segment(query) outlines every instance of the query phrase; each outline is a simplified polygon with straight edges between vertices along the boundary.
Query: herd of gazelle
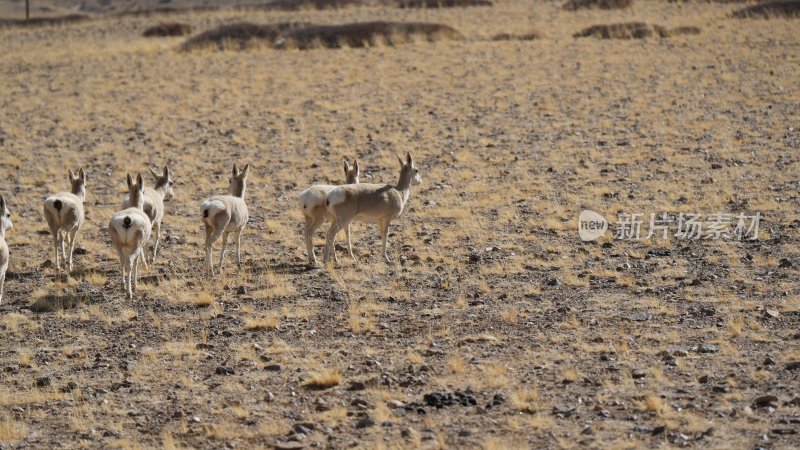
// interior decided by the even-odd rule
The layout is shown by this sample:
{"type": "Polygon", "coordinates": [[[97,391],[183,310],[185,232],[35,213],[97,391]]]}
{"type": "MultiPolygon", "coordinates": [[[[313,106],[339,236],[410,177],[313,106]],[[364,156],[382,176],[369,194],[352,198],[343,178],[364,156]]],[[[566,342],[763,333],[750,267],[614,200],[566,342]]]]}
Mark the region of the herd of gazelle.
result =
{"type": "MultiPolygon", "coordinates": [[[[410,195],[411,186],[422,182],[410,152],[405,159],[397,157],[401,167],[397,184],[359,184],[359,164],[344,162],[346,181],[343,185],[313,185],[298,195],[298,207],[304,215],[306,225],[304,236],[309,265],[318,265],[312,241],[313,235],[326,220],[331,223],[323,253],[323,263],[328,264],[330,253],[339,262],[335,252],[335,238],[340,230],[345,229],[350,257],[354,259],[349,225],[354,221],[377,223],[381,234],[383,258],[388,262],[387,245],[389,223],[402,213],[410,195]]],[[[155,179],[155,188],[146,187],[142,175],[127,175],[128,192],[123,199],[123,209],[113,215],[108,226],[110,239],[120,259],[124,290],[131,300],[136,289],[139,263],[143,262],[147,268],[146,245],[154,233],[155,239],[150,262],[154,263],[157,255],[165,202],[174,196],[172,173],[166,165],[161,173],[149,170],[155,179]]],[[[233,234],[236,241],[237,267],[241,267],[241,235],[249,219],[245,196],[249,164],[240,171],[234,163],[228,194],[210,197],[201,204],[201,218],[205,228],[206,267],[210,276],[215,273],[212,261],[212,245],[222,236],[222,247],[217,272],[221,272],[229,235],[233,234]]],[[[44,202],[44,215],[52,236],[56,269],[60,274],[63,264],[71,273],[76,239],[85,218],[83,204],[86,196],[87,174],[81,169],[76,174],[69,170],[70,190],[47,197],[44,202]]],[[[5,231],[12,228],[11,216],[6,199],[0,195],[0,304],[2,300],[4,282],[9,260],[9,252],[5,237],[5,231]]]]}

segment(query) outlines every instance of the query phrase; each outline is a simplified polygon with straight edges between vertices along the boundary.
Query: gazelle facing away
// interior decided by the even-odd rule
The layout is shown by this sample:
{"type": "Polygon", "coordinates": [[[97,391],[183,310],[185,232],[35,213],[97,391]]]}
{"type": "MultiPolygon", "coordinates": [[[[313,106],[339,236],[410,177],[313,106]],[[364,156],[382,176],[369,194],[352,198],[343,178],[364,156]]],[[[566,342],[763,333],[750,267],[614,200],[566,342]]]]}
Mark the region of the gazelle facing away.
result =
{"type": "MultiPolygon", "coordinates": [[[[151,262],[155,262],[159,244],[161,223],[164,216],[164,201],[170,199],[175,195],[172,187],[173,182],[169,168],[165,165],[163,171],[160,175],[152,169],[149,170],[155,179],[155,184],[154,188],[144,187],[144,201],[143,210],[150,219],[155,236],[155,242],[151,262]]],[[[123,208],[129,208],[133,206],[130,200],[130,196],[128,193],[123,200],[123,208]]],[[[146,261],[146,255],[144,259],[146,261]]]]}
{"type": "Polygon", "coordinates": [[[120,259],[123,284],[129,299],[133,299],[133,295],[138,279],[138,262],[144,255],[144,249],[150,237],[152,225],[148,216],[143,210],[144,200],[144,181],[139,173],[135,184],[128,173],[127,180],[129,192],[129,201],[132,206],[114,214],[109,224],[108,230],[112,242],[116,249],[120,259]]]}
{"type": "Polygon", "coordinates": [[[386,261],[391,262],[386,252],[389,226],[390,222],[401,214],[410,195],[411,185],[421,183],[421,179],[417,169],[414,165],[412,157],[409,152],[405,162],[397,155],[401,166],[399,179],[396,185],[384,184],[355,184],[340,186],[333,189],[327,196],[326,202],[329,213],[333,216],[332,224],[327,234],[327,239],[322,262],[327,265],[335,236],[342,228],[346,227],[354,220],[364,222],[374,222],[378,223],[382,239],[383,254],[386,261]]]}
{"type": "Polygon", "coordinates": [[[9,251],[7,243],[5,241],[5,231],[10,229],[14,226],[11,221],[11,214],[5,201],[4,197],[0,195],[0,305],[2,302],[4,283],[6,273],[9,261],[9,251]]]}
{"type": "MultiPolygon", "coordinates": [[[[308,259],[310,265],[317,265],[317,259],[314,250],[312,239],[315,232],[322,224],[327,219],[332,222],[333,217],[329,214],[325,203],[328,193],[333,190],[336,186],[330,185],[313,185],[298,195],[298,207],[304,213],[306,226],[304,235],[308,259]]],[[[358,184],[360,172],[358,163],[356,160],[351,167],[346,160],[344,162],[344,170],[346,178],[346,184],[358,184]]],[[[348,247],[351,258],[355,259],[353,254],[350,233],[350,225],[345,228],[348,243],[348,247]]],[[[339,262],[335,250],[335,236],[334,241],[333,255],[337,263],[339,262]]]]}
{"type": "Polygon", "coordinates": [[[221,272],[229,234],[234,233],[236,241],[237,265],[241,269],[241,255],[240,250],[241,234],[249,219],[248,209],[244,199],[247,176],[249,172],[249,163],[240,172],[234,162],[229,188],[229,195],[212,196],[201,204],[202,220],[205,226],[206,236],[205,242],[207,270],[210,275],[214,274],[212,259],[212,245],[221,235],[223,243],[220,256],[218,272],[221,272]]]}
{"type": "Polygon", "coordinates": [[[69,175],[71,186],[70,192],[61,192],[44,199],[44,214],[53,238],[56,268],[60,273],[61,263],[58,252],[71,273],[73,266],[73,253],[77,235],[85,220],[83,204],[85,200],[87,177],[82,167],[77,176],[69,169],[69,175]]]}

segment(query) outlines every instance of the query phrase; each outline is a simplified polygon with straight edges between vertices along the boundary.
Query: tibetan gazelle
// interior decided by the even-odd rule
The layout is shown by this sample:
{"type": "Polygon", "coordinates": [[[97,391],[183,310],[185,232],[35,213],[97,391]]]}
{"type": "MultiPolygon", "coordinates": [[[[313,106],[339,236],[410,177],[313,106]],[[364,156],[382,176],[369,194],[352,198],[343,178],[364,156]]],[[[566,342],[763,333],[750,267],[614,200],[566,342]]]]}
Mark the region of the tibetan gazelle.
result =
{"type": "Polygon", "coordinates": [[[327,265],[335,236],[342,228],[346,227],[353,221],[378,223],[382,239],[382,246],[385,262],[391,262],[387,254],[388,229],[391,221],[402,213],[409,198],[412,185],[421,183],[421,178],[409,152],[405,161],[397,155],[401,167],[398,181],[396,185],[386,184],[355,184],[339,186],[332,190],[327,196],[326,202],[329,213],[334,217],[333,222],[327,234],[327,239],[322,262],[327,265]]]}
{"type": "Polygon", "coordinates": [[[240,172],[234,162],[229,188],[229,195],[220,195],[211,197],[201,204],[201,214],[206,233],[205,241],[207,270],[210,275],[214,274],[212,259],[212,245],[221,235],[223,243],[217,272],[221,272],[229,234],[234,234],[236,241],[237,266],[241,269],[241,255],[240,250],[241,234],[249,219],[248,209],[244,198],[246,187],[246,181],[249,171],[249,163],[240,172]]]}
{"type": "Polygon", "coordinates": [[[138,279],[138,263],[144,256],[144,249],[151,235],[152,225],[148,216],[143,210],[144,200],[144,182],[142,176],[138,174],[135,184],[128,173],[127,178],[129,200],[132,206],[114,214],[109,224],[108,229],[111,240],[119,256],[122,272],[123,282],[128,298],[132,300],[138,279]]]}
{"type": "Polygon", "coordinates": [[[76,175],[69,169],[69,176],[71,187],[70,192],[60,192],[45,199],[43,209],[53,240],[55,258],[54,262],[59,273],[61,269],[61,258],[71,273],[73,267],[73,254],[77,235],[85,219],[83,204],[85,200],[87,179],[86,172],[81,168],[76,175]]]}
{"type": "MultiPolygon", "coordinates": [[[[326,219],[332,223],[333,218],[329,213],[325,203],[328,193],[338,186],[320,184],[311,186],[298,195],[298,208],[303,212],[306,225],[304,235],[309,265],[317,265],[317,260],[314,249],[312,240],[315,233],[326,219]]],[[[346,181],[345,184],[358,184],[360,172],[358,162],[356,159],[351,167],[346,160],[344,163],[344,169],[346,181]]],[[[350,234],[350,225],[345,228],[348,245],[349,255],[354,259],[350,234]]],[[[339,262],[334,247],[333,251],[333,255],[337,263],[339,262]]]]}
{"type": "Polygon", "coordinates": [[[5,232],[13,227],[10,211],[4,197],[0,194],[0,304],[2,304],[3,291],[6,273],[9,261],[9,251],[8,246],[5,240],[5,232]]]}

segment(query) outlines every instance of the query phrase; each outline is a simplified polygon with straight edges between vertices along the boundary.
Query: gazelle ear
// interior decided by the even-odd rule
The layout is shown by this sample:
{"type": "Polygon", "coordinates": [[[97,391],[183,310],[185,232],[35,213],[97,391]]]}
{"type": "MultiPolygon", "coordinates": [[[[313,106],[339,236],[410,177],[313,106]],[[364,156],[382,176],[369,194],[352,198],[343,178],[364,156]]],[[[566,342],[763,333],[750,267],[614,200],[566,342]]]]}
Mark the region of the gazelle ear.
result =
{"type": "Polygon", "coordinates": [[[149,169],[149,170],[151,174],[155,179],[159,179],[160,177],[160,175],[154,169],[150,168],[149,169]]]}
{"type": "Polygon", "coordinates": [[[233,163],[233,166],[232,173],[234,177],[238,176],[239,173],[237,167],[236,163],[233,163]]]}
{"type": "Polygon", "coordinates": [[[163,176],[165,177],[169,177],[170,173],[169,169],[167,165],[166,164],[163,168],[163,176]]]}
{"type": "Polygon", "coordinates": [[[244,179],[248,176],[249,172],[249,164],[246,164],[245,166],[240,173],[240,177],[243,179],[244,179]]]}
{"type": "Polygon", "coordinates": [[[68,169],[68,173],[70,178],[70,180],[74,180],[76,178],[74,174],[71,169],[68,169]]]}
{"type": "Polygon", "coordinates": [[[142,188],[143,190],[144,185],[144,181],[142,176],[140,172],[137,176],[137,184],[141,191],[142,188]]]}
{"type": "Polygon", "coordinates": [[[87,177],[85,172],[83,168],[80,168],[79,171],[79,175],[81,178],[84,184],[86,184],[87,181],[87,177]]]}
{"type": "Polygon", "coordinates": [[[5,210],[5,200],[3,196],[1,194],[0,197],[0,212],[4,212],[5,210]]]}
{"type": "Polygon", "coordinates": [[[405,165],[404,164],[403,159],[399,156],[400,155],[396,153],[396,155],[397,159],[401,166],[405,165]]]}
{"type": "Polygon", "coordinates": [[[129,188],[133,185],[133,180],[129,172],[127,175],[127,184],[129,188]]]}
{"type": "Polygon", "coordinates": [[[407,152],[407,165],[414,167],[413,166],[413,160],[411,155],[410,152],[407,152]]]}
{"type": "Polygon", "coordinates": [[[356,173],[356,175],[359,175],[360,173],[359,165],[357,160],[354,160],[353,167],[356,173]]]}
{"type": "Polygon", "coordinates": [[[346,176],[347,175],[348,175],[350,168],[349,164],[348,164],[347,160],[344,160],[343,165],[344,171],[346,176]]]}

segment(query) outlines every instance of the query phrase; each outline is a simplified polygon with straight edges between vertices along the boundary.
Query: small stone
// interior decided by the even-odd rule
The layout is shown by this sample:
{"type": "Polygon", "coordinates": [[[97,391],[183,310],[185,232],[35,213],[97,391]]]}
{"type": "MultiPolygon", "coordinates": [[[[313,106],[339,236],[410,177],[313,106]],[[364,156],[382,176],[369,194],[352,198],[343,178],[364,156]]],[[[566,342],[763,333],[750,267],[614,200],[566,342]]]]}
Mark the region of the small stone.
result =
{"type": "Polygon", "coordinates": [[[717,385],[719,386],[715,386],[712,388],[712,392],[717,393],[727,393],[730,391],[728,387],[723,385],[717,385]]]}
{"type": "Polygon", "coordinates": [[[360,429],[370,427],[375,425],[376,423],[372,418],[368,417],[364,417],[358,421],[357,422],[355,426],[360,429]]]}
{"type": "Polygon", "coordinates": [[[248,289],[244,286],[240,286],[237,290],[237,295],[245,295],[248,293],[248,289]]]}
{"type": "Polygon", "coordinates": [[[632,378],[635,379],[642,379],[646,377],[647,376],[647,372],[642,370],[637,369],[632,372],[632,378]]]}
{"type": "Polygon", "coordinates": [[[754,399],[752,403],[752,407],[766,407],[777,408],[778,397],[771,395],[763,395],[754,399]]]}
{"type": "Polygon", "coordinates": [[[54,265],[52,261],[48,259],[41,264],[41,268],[49,269],[50,268],[54,267],[54,265]]]}
{"type": "Polygon", "coordinates": [[[358,381],[351,381],[349,386],[348,389],[350,391],[362,391],[366,389],[366,385],[364,382],[358,381]]]}
{"type": "Polygon", "coordinates": [[[704,375],[700,377],[699,376],[698,381],[702,384],[707,384],[709,381],[709,377],[708,375],[704,375]]]}
{"type": "Polygon", "coordinates": [[[768,355],[762,364],[766,366],[775,365],[777,362],[774,358],[768,355]]]}
{"type": "Polygon", "coordinates": [[[651,320],[652,316],[652,314],[646,311],[636,311],[628,316],[628,319],[632,321],[639,321],[639,322],[651,320]]]}
{"type": "Polygon", "coordinates": [[[792,262],[786,258],[781,258],[779,261],[779,267],[782,268],[789,268],[793,266],[792,262]]]}
{"type": "Polygon", "coordinates": [[[278,372],[282,370],[282,369],[281,365],[277,364],[269,364],[264,367],[264,370],[274,372],[278,372]]]}
{"type": "Polygon", "coordinates": [[[791,371],[792,371],[800,369],[800,361],[795,361],[788,363],[785,367],[786,370],[791,371]]]}
{"type": "Polygon", "coordinates": [[[396,400],[388,400],[386,404],[389,408],[396,409],[402,408],[404,407],[404,403],[402,401],[396,400]]]}
{"type": "Polygon", "coordinates": [[[458,432],[458,436],[461,437],[468,437],[472,435],[472,434],[469,430],[463,429],[462,429],[458,432]]]}
{"type": "Polygon", "coordinates": [[[719,351],[719,347],[717,345],[713,344],[702,344],[697,347],[697,352],[700,353],[715,353],[719,351]]]}
{"type": "Polygon", "coordinates": [[[559,279],[553,278],[546,281],[546,285],[549,286],[558,286],[560,283],[559,279]]]}
{"type": "Polygon", "coordinates": [[[276,397],[275,396],[271,391],[268,391],[265,397],[265,401],[270,402],[274,402],[276,397]]]}
{"type": "Polygon", "coordinates": [[[51,379],[48,375],[43,377],[37,378],[35,382],[37,387],[46,387],[50,385],[51,383],[51,379]]]}
{"type": "Polygon", "coordinates": [[[220,366],[216,368],[215,373],[218,375],[233,375],[236,373],[235,372],[234,368],[225,366],[220,366]]]}
{"type": "Polygon", "coordinates": [[[765,317],[771,319],[777,318],[780,316],[780,312],[774,309],[766,309],[765,312],[765,317]]]}

